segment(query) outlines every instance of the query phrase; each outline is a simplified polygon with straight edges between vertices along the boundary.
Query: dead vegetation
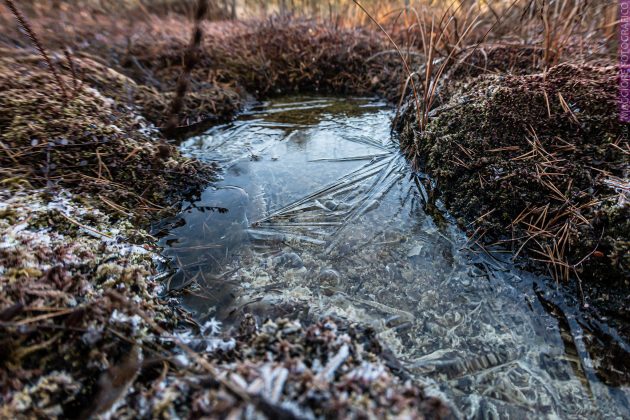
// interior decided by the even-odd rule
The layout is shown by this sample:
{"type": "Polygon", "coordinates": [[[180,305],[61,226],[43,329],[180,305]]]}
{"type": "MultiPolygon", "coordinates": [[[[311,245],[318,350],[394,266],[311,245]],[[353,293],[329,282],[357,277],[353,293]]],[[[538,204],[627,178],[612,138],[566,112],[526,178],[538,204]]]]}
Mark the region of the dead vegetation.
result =
{"type": "MultiPolygon", "coordinates": [[[[520,76],[484,76],[464,85],[449,101],[435,111],[435,115],[425,131],[417,135],[415,142],[405,144],[415,150],[437,182],[441,197],[454,214],[460,217],[463,225],[475,220],[476,235],[486,235],[486,239],[504,239],[508,234],[516,256],[524,253],[532,260],[546,264],[554,278],[566,280],[573,276],[592,282],[614,283],[624,279],[628,272],[628,239],[627,170],[630,150],[623,126],[616,117],[618,68],[562,64],[539,74],[520,76]]],[[[415,135],[408,132],[402,138],[411,139],[415,135]]]]}
{"type": "Polygon", "coordinates": [[[230,119],[252,95],[258,98],[292,92],[379,94],[395,102],[413,90],[399,125],[405,151],[435,177],[442,200],[481,245],[501,240],[517,254],[543,264],[557,280],[575,276],[585,282],[628,281],[628,130],[616,121],[616,67],[607,67],[615,33],[615,16],[607,2],[557,2],[553,9],[545,1],[463,2],[395,9],[374,17],[391,37],[337,18],[324,21],[286,16],[247,22],[205,22],[198,27],[207,34],[196,44],[194,66],[184,56],[193,23],[181,15],[139,7],[121,11],[107,6],[83,10],[71,2],[25,2],[28,18],[2,8],[0,76],[0,175],[3,187],[2,233],[0,285],[1,385],[2,416],[53,416],[71,413],[97,414],[115,410],[118,415],[237,415],[249,405],[271,416],[291,416],[294,402],[316,414],[447,416],[445,408],[412,386],[404,385],[381,363],[384,356],[366,331],[349,330],[349,343],[331,322],[304,328],[286,321],[256,329],[248,319],[234,348],[215,353],[226,342],[213,332],[209,335],[183,312],[156,298],[159,286],[150,257],[130,245],[151,240],[123,223],[130,218],[145,222],[168,209],[184,191],[205,184],[212,169],[181,157],[173,147],[156,141],[161,136],[146,120],[162,127],[176,111],[176,125],[187,126],[230,119]],[[50,196],[65,188],[91,197],[69,208],[50,206],[50,196]],[[163,337],[180,323],[195,331],[182,338],[163,337]],[[178,106],[170,106],[182,90],[177,81],[185,73],[188,91],[178,106]],[[592,61],[591,66],[560,64],[568,58],[592,61]],[[252,396],[265,387],[279,390],[259,400],[252,396]],[[184,350],[193,341],[204,351],[191,353],[184,350]],[[24,203],[19,203],[20,191],[28,191],[24,203]],[[351,399],[335,400],[342,391],[351,399]],[[323,384],[321,375],[333,378],[323,384]]]}
{"type": "Polygon", "coordinates": [[[164,285],[154,276],[153,252],[132,242],[147,243],[146,235],[124,222],[114,222],[104,212],[79,204],[67,193],[52,200],[31,190],[3,192],[0,220],[0,258],[3,263],[0,290],[0,418],[115,416],[121,418],[175,416],[193,418],[201,416],[221,417],[260,413],[270,417],[331,416],[340,413],[344,416],[403,416],[441,418],[449,417],[449,409],[438,399],[426,397],[418,386],[399,378],[400,368],[380,345],[370,330],[329,319],[303,326],[297,321],[282,320],[262,322],[246,316],[237,330],[222,332],[221,323],[213,319],[198,324],[173,300],[167,302],[157,298],[164,285]]]}
{"type": "Polygon", "coordinates": [[[403,147],[416,163],[437,179],[436,191],[464,226],[471,226],[472,240],[481,244],[501,240],[511,245],[516,256],[526,254],[530,262],[547,266],[554,278],[614,283],[627,278],[628,263],[623,256],[627,253],[626,188],[611,187],[611,179],[622,185],[627,184],[628,147],[627,133],[617,117],[617,68],[611,66],[614,51],[610,30],[615,24],[605,4],[564,1],[552,5],[530,1],[516,1],[490,10],[494,18],[480,9],[452,6],[431,19],[432,37],[426,36],[426,18],[418,20],[415,39],[430,40],[426,56],[433,58],[424,68],[421,102],[410,94],[402,111],[404,124],[399,124],[403,147]],[[458,22],[475,22],[475,27],[467,36],[458,22]],[[436,61],[446,69],[431,69],[430,63],[436,61]],[[590,64],[570,65],[561,63],[566,60],[590,64]]]}

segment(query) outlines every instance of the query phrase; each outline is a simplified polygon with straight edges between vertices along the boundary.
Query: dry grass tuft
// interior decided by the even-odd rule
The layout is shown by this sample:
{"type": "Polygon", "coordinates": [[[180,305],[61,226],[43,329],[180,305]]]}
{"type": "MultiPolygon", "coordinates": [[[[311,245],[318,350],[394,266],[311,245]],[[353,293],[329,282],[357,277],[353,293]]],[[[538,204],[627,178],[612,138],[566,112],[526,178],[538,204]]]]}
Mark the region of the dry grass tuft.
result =
{"type": "MultiPolygon", "coordinates": [[[[199,58],[199,66],[191,73],[192,90],[206,82],[231,85],[244,90],[259,97],[294,92],[351,93],[358,94],[381,93],[389,97],[396,96],[400,74],[397,64],[386,63],[386,58],[369,59],[386,49],[386,40],[370,31],[358,29],[343,29],[311,20],[283,18],[273,18],[262,22],[254,22],[224,27],[221,36],[214,32],[205,39],[203,53],[199,58]]],[[[155,44],[150,36],[136,40],[129,48],[129,56],[133,57],[144,67],[150,69],[158,80],[167,80],[171,74],[180,68],[180,52],[184,40],[174,39],[168,44],[155,44]]],[[[207,30],[212,31],[212,24],[207,30]]]]}

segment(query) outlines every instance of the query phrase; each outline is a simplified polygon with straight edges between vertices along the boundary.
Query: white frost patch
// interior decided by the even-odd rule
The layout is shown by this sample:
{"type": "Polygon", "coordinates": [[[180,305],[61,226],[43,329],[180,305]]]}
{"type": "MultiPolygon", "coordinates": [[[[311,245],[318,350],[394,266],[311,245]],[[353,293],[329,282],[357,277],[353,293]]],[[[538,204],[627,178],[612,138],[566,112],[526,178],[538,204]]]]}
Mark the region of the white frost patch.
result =
{"type": "Polygon", "coordinates": [[[381,364],[376,364],[363,361],[360,366],[354,369],[347,374],[347,378],[351,380],[355,380],[366,383],[370,383],[375,381],[379,379],[382,375],[386,374],[385,367],[381,364]]]}
{"type": "Polygon", "coordinates": [[[115,309],[112,313],[110,317],[110,323],[119,324],[130,325],[134,334],[138,329],[142,321],[141,317],[137,315],[129,316],[115,309]]]}
{"type": "Polygon", "coordinates": [[[190,360],[186,354],[182,353],[173,357],[173,361],[175,365],[181,368],[186,368],[190,366],[190,360]]]}
{"type": "Polygon", "coordinates": [[[236,341],[232,338],[226,341],[220,338],[213,338],[208,340],[207,341],[207,345],[205,351],[211,353],[220,350],[226,352],[232,350],[236,347],[236,341]]]}
{"type": "Polygon", "coordinates": [[[201,335],[194,334],[190,329],[183,332],[175,334],[176,341],[170,336],[163,337],[163,341],[171,341],[180,342],[198,351],[202,351],[212,353],[220,350],[226,352],[232,350],[236,347],[236,341],[232,338],[226,340],[215,335],[220,334],[221,323],[213,318],[212,320],[207,322],[201,329],[201,335]]]}
{"type": "Polygon", "coordinates": [[[332,381],[334,377],[336,370],[345,362],[349,355],[349,346],[345,343],[339,350],[337,354],[332,358],[328,362],[322,371],[317,374],[316,380],[328,382],[332,381]]]}
{"type": "Polygon", "coordinates": [[[136,255],[144,255],[149,253],[149,251],[144,248],[140,246],[134,245],[125,245],[120,248],[118,252],[121,256],[136,255]]]}
{"type": "Polygon", "coordinates": [[[217,320],[213,317],[210,321],[208,321],[202,326],[201,331],[202,335],[206,336],[209,335],[217,335],[221,332],[222,324],[221,322],[217,320]]]}
{"type": "Polygon", "coordinates": [[[28,223],[21,223],[13,227],[10,232],[11,235],[15,235],[20,232],[24,230],[28,227],[28,223]]]}

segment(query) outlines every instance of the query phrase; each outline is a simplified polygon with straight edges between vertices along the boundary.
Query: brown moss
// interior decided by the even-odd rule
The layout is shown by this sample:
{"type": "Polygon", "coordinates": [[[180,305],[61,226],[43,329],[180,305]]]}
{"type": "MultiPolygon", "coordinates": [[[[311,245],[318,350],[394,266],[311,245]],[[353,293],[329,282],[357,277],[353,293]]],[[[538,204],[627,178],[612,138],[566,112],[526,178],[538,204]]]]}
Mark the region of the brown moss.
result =
{"type": "MultiPolygon", "coordinates": [[[[278,18],[267,21],[228,25],[218,23],[209,25],[197,68],[192,73],[192,83],[195,87],[211,81],[239,87],[259,98],[276,94],[298,92],[318,92],[362,94],[379,93],[394,99],[400,86],[400,62],[390,62],[389,57],[379,57],[369,60],[372,56],[389,48],[386,41],[379,35],[367,30],[338,28],[332,25],[308,20],[278,18]],[[219,34],[214,28],[224,30],[219,34]]],[[[187,41],[182,37],[158,43],[149,35],[137,39],[128,49],[127,69],[137,74],[139,67],[148,69],[165,85],[173,86],[181,67],[181,52],[187,41]],[[139,65],[131,64],[135,60],[139,65]]],[[[193,92],[199,89],[192,87],[193,92]]]]}
{"type": "Polygon", "coordinates": [[[534,265],[544,264],[557,279],[578,275],[583,281],[612,284],[627,281],[629,273],[628,242],[630,235],[630,213],[627,199],[628,127],[618,121],[617,100],[618,68],[563,64],[539,74],[520,76],[482,76],[465,85],[443,106],[435,111],[436,116],[423,133],[416,133],[408,115],[402,137],[404,145],[438,182],[437,189],[448,208],[465,225],[474,221],[487,240],[507,239],[516,252],[522,247],[534,265]]]}
{"type": "Polygon", "coordinates": [[[83,74],[80,88],[72,92],[68,101],[63,98],[48,72],[38,66],[36,61],[28,56],[16,59],[5,59],[0,62],[0,139],[3,145],[0,155],[3,179],[16,178],[26,179],[34,186],[64,186],[79,192],[90,192],[97,201],[111,212],[143,218],[171,204],[173,198],[209,182],[212,172],[211,168],[179,156],[174,147],[168,146],[168,154],[163,151],[155,140],[160,134],[153,132],[145,121],[135,115],[132,109],[102,94],[91,86],[106,86],[109,93],[120,93],[126,85],[135,90],[135,85],[122,75],[88,61],[76,60],[83,74]]]}

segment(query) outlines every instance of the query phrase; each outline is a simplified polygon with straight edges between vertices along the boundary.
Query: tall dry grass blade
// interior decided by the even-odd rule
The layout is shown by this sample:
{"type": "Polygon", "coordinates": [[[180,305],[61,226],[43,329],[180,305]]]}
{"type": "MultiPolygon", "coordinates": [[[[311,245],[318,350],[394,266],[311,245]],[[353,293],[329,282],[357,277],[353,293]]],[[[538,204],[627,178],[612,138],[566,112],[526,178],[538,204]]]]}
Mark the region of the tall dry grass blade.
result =
{"type": "Polygon", "coordinates": [[[393,45],[401,59],[405,71],[410,79],[412,87],[415,103],[416,101],[416,106],[418,121],[420,121],[420,106],[419,108],[420,103],[416,85],[413,79],[413,74],[408,65],[407,61],[404,56],[402,52],[397,44],[390,35],[384,28],[363,6],[358,0],[352,0],[368,17],[373,23],[375,23],[388,39],[391,44],[393,45]]]}
{"type": "Polygon", "coordinates": [[[7,6],[20,25],[23,29],[42,57],[47,64],[48,67],[62,93],[64,100],[68,99],[66,88],[56,68],[53,64],[47,52],[36,33],[34,31],[23,14],[19,10],[16,6],[13,0],[4,0],[7,6]]]}
{"type": "Polygon", "coordinates": [[[72,77],[72,82],[73,82],[72,86],[73,94],[76,95],[77,91],[81,88],[81,84],[79,83],[78,74],[77,76],[76,66],[70,48],[64,48],[64,54],[66,58],[72,77]]]}

